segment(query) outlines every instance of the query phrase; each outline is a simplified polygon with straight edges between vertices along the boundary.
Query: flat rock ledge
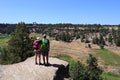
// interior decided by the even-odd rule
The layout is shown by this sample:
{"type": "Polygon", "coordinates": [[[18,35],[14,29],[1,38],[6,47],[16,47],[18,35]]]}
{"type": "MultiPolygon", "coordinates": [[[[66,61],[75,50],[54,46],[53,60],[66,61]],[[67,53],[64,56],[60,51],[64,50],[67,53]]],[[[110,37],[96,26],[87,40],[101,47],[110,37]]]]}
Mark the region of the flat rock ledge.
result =
{"type": "Polygon", "coordinates": [[[39,65],[35,65],[34,58],[35,57],[31,57],[29,58],[23,62],[18,63],[10,65],[0,65],[0,80],[63,80],[68,77],[68,71],[69,71],[68,67],[68,63],[66,61],[60,60],[56,58],[49,58],[50,65],[49,66],[39,65]]]}

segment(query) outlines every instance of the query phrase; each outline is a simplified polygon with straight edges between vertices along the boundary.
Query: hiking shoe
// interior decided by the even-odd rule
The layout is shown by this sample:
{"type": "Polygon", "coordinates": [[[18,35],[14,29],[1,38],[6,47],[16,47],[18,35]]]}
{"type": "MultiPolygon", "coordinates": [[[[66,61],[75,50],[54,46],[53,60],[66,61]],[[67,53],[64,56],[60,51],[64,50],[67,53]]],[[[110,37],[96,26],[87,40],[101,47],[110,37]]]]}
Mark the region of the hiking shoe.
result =
{"type": "Polygon", "coordinates": [[[46,65],[44,62],[43,65],[46,65]]]}
{"type": "Polygon", "coordinates": [[[50,66],[50,63],[46,63],[48,64],[45,64],[45,66],[50,66]]]}
{"type": "Polygon", "coordinates": [[[39,63],[36,62],[35,64],[37,65],[39,63]]]}
{"type": "Polygon", "coordinates": [[[42,65],[42,63],[39,63],[39,65],[42,65]]]}

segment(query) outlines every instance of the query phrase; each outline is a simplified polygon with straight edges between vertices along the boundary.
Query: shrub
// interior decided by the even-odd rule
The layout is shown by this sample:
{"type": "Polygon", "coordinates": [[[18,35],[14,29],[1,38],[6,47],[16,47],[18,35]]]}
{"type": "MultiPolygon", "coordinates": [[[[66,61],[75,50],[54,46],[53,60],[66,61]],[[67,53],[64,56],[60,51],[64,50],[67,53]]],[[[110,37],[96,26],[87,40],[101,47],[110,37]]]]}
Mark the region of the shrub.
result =
{"type": "Polygon", "coordinates": [[[97,59],[90,54],[89,57],[89,59],[87,61],[87,65],[85,69],[85,73],[84,80],[102,80],[101,74],[102,76],[102,70],[98,67],[97,60],[97,59]]]}
{"type": "Polygon", "coordinates": [[[103,44],[99,44],[100,48],[100,49],[104,49],[104,45],[103,44]]]}
{"type": "Polygon", "coordinates": [[[58,35],[54,38],[57,40],[61,40],[66,42],[70,42],[72,40],[72,36],[68,33],[62,33],[58,35]]]}
{"type": "Polygon", "coordinates": [[[70,77],[74,80],[102,80],[101,73],[102,75],[102,70],[98,67],[97,60],[97,59],[90,54],[89,57],[89,59],[87,60],[87,64],[86,68],[83,64],[82,65],[80,61],[78,61],[76,62],[71,59],[72,58],[66,55],[58,55],[57,58],[64,60],[69,62],[69,73],[70,77]]]}
{"type": "Polygon", "coordinates": [[[84,66],[78,61],[76,62],[74,62],[70,64],[70,75],[72,79],[73,77],[73,80],[83,80],[84,76],[84,66]]]}

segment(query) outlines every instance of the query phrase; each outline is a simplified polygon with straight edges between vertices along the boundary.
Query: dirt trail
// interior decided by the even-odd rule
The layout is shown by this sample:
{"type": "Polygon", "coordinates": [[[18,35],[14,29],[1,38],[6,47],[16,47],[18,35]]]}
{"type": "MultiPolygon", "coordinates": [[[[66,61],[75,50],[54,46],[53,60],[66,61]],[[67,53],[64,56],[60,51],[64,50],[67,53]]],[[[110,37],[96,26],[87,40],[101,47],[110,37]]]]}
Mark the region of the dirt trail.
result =
{"type": "Polygon", "coordinates": [[[58,71],[58,67],[53,65],[61,65],[61,64],[65,66],[69,65],[68,64],[67,62],[54,58],[50,58],[50,60],[51,66],[45,67],[47,66],[41,65],[35,65],[34,61],[34,57],[30,57],[32,58],[28,58],[26,61],[11,65],[0,65],[0,80],[53,80],[53,79],[56,74],[57,69],[58,71]]]}

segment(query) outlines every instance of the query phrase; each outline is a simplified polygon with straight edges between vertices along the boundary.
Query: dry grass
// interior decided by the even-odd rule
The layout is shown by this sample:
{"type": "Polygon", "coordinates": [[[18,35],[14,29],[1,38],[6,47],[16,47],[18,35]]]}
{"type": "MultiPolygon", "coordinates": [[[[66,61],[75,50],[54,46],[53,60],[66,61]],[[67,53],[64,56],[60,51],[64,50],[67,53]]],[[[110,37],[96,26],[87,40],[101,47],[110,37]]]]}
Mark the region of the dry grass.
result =
{"type": "Polygon", "coordinates": [[[70,43],[67,43],[65,42],[52,40],[50,43],[51,46],[50,51],[50,55],[52,56],[56,55],[63,54],[71,56],[74,60],[83,59],[84,61],[85,57],[88,57],[88,54],[92,54],[95,53],[93,49],[95,48],[89,49],[91,48],[85,48],[85,43],[81,43],[80,41],[74,41],[70,43]]]}
{"type": "Polygon", "coordinates": [[[38,37],[43,38],[42,34],[35,33],[31,33],[30,36],[31,37],[36,37],[34,38],[38,37]]]}
{"type": "Polygon", "coordinates": [[[116,46],[107,47],[109,46],[105,47],[112,52],[120,56],[120,47],[114,47],[116,46]]]}
{"type": "MultiPolygon", "coordinates": [[[[50,43],[51,46],[50,51],[50,56],[55,56],[64,54],[62,55],[68,55],[74,59],[72,60],[79,60],[83,63],[86,63],[86,61],[88,57],[89,54],[97,55],[99,52],[99,55],[95,57],[99,60],[98,61],[99,66],[105,69],[105,71],[110,72],[117,73],[118,71],[116,67],[119,65],[119,57],[116,55],[117,53],[112,52],[117,50],[115,49],[108,49],[109,51],[104,50],[100,50],[99,46],[93,44],[90,46],[92,46],[91,50],[90,48],[85,48],[85,43],[81,43],[80,41],[74,41],[70,43],[67,43],[65,42],[52,40],[50,43]],[[112,64],[112,68],[109,68],[109,66],[111,66],[112,64]],[[110,64],[110,65],[106,65],[106,64],[110,64]],[[105,67],[107,66],[107,68],[105,67]],[[110,70],[112,71],[109,71],[110,70]]],[[[120,49],[117,49],[118,54],[120,49]]]]}

